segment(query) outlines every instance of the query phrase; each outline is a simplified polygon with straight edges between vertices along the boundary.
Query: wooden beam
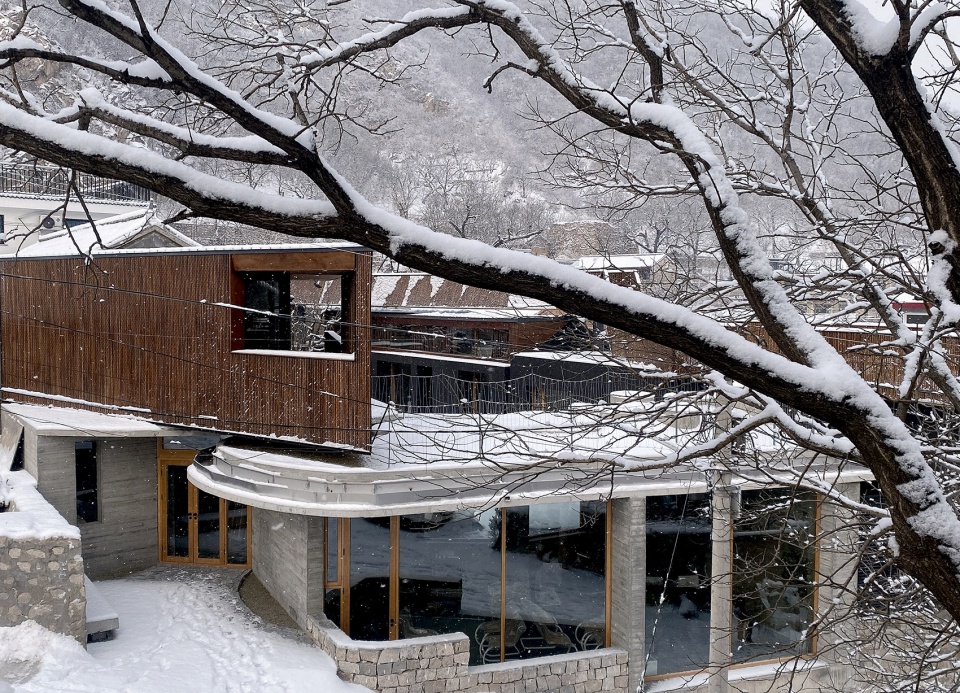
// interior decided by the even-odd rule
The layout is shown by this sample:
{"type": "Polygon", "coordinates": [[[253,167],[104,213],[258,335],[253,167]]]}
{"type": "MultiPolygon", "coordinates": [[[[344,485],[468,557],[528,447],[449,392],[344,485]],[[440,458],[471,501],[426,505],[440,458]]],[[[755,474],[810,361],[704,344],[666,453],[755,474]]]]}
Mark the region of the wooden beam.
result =
{"type": "Polygon", "coordinates": [[[356,270],[356,254],[342,251],[332,251],[328,252],[293,252],[271,253],[250,253],[236,254],[231,256],[232,267],[234,271],[242,271],[251,272],[255,271],[318,272],[347,272],[356,270]]]}

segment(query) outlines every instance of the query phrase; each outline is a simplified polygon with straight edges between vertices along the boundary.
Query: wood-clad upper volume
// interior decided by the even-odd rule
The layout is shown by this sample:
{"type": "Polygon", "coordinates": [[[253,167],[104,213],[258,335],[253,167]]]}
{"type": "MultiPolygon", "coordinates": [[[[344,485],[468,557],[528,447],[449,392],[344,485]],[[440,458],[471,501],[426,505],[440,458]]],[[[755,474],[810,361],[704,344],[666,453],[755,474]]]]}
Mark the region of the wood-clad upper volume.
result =
{"type": "Polygon", "coordinates": [[[362,250],[290,250],[288,246],[279,252],[205,249],[95,255],[92,263],[78,257],[3,260],[0,264],[0,381],[5,399],[139,415],[158,422],[263,436],[291,437],[313,443],[367,449],[370,442],[370,320],[371,254],[362,250]],[[318,306],[295,305],[284,315],[245,306],[244,286],[266,287],[264,295],[290,290],[291,283],[327,295],[327,309],[337,308],[335,321],[311,332],[318,306]],[[253,348],[251,326],[259,318],[263,325],[280,325],[286,340],[279,349],[253,348]]]}

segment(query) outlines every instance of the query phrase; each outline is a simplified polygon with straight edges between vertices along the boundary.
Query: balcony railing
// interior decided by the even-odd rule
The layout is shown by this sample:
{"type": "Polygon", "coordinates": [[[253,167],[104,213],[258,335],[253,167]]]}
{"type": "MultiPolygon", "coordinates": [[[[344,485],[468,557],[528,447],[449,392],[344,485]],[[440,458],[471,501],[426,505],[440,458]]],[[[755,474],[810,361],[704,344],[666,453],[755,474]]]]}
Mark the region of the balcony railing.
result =
{"type": "MultiPolygon", "coordinates": [[[[69,188],[70,176],[68,171],[61,168],[5,164],[0,166],[0,195],[15,197],[51,199],[65,199],[69,188]]],[[[145,188],[126,182],[104,178],[83,173],[77,173],[76,186],[81,196],[88,201],[104,201],[124,204],[141,205],[149,203],[151,199],[151,192],[145,188]]]]}
{"type": "Polygon", "coordinates": [[[392,403],[403,411],[422,414],[441,414],[466,413],[499,414],[526,411],[567,411],[579,405],[609,402],[612,393],[627,391],[652,393],[658,399],[669,393],[700,390],[702,386],[688,378],[660,376],[640,373],[610,373],[589,379],[576,380],[556,379],[534,374],[529,374],[503,381],[488,381],[482,373],[475,373],[475,379],[455,378],[444,374],[419,376],[401,372],[391,374],[372,376],[372,397],[380,401],[392,403]]]}

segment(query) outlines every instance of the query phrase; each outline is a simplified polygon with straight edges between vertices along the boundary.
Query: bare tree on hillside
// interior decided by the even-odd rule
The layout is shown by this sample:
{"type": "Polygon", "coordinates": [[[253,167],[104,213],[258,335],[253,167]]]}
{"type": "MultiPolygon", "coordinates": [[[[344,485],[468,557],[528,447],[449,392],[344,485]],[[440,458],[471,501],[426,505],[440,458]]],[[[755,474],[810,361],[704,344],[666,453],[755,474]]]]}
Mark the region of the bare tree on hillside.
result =
{"type": "MultiPolygon", "coordinates": [[[[255,22],[227,3],[205,23],[211,48],[189,59],[174,44],[178,31],[170,18],[154,27],[133,2],[124,14],[84,0],[61,0],[60,7],[136,57],[125,62],[109,61],[33,44],[22,31],[0,46],[5,77],[0,108],[0,144],[79,171],[119,177],[155,190],[183,206],[180,218],[204,216],[251,224],[291,235],[354,240],[410,266],[465,283],[527,295],[685,354],[733,382],[719,385],[734,397],[751,399],[761,412],[700,450],[718,450],[753,424],[774,423],[807,447],[868,466],[886,498],[898,567],[918,579],[954,621],[960,617],[960,524],[955,497],[944,485],[958,467],[952,430],[907,424],[928,380],[952,415],[960,406],[960,387],[942,344],[960,321],[960,174],[954,140],[956,123],[948,104],[955,95],[956,57],[949,19],[960,9],[955,3],[913,4],[895,0],[882,8],[886,20],[873,19],[856,3],[828,0],[752,4],[728,1],[534,3],[529,14],[502,0],[453,0],[441,9],[423,9],[342,42],[330,35],[330,23],[277,30],[288,18],[273,7],[255,22]],[[371,106],[356,111],[338,97],[357,83],[382,85],[396,79],[384,54],[425,29],[446,31],[470,50],[494,59],[486,86],[493,89],[511,72],[527,79],[536,116],[560,138],[555,165],[575,165],[585,184],[637,196],[681,196],[701,203],[750,322],[763,326],[764,341],[741,336],[710,316],[712,295],[686,306],[667,303],[550,262],[429,230],[375,207],[333,170],[324,155],[323,133],[384,128],[388,121],[371,106]],[[795,207],[798,234],[830,244],[841,260],[835,271],[785,278],[771,266],[751,222],[751,197],[775,197],[795,207]],[[828,317],[878,315],[889,337],[874,347],[901,355],[901,382],[866,380],[817,330],[825,315],[806,311],[808,301],[833,298],[828,317]],[[131,98],[111,99],[89,88],[66,108],[47,108],[24,87],[22,76],[38,61],[134,92],[146,92],[170,105],[160,115],[131,98]],[[309,194],[295,199],[203,174],[209,160],[269,167],[301,177],[309,194]],[[892,303],[896,291],[915,291],[931,306],[920,330],[910,329],[892,303]],[[117,127],[151,142],[150,152],[114,141],[117,127]],[[247,52],[240,64],[212,49],[229,41],[247,52]],[[919,272],[913,258],[929,253],[931,271],[919,272]]],[[[29,20],[42,23],[49,15],[35,8],[29,20]]]]}

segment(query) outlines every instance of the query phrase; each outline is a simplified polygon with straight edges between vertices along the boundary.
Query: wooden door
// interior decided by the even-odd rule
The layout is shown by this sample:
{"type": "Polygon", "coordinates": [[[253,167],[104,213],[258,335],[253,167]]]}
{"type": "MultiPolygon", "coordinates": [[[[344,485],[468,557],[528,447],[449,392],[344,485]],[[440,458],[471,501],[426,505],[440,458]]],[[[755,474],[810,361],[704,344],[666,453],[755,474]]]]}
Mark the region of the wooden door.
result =
{"type": "Polygon", "coordinates": [[[217,497],[191,484],[187,477],[187,469],[194,459],[195,451],[163,450],[159,457],[158,510],[160,562],[167,562],[222,566],[250,567],[249,549],[251,542],[250,507],[217,497]]]}

